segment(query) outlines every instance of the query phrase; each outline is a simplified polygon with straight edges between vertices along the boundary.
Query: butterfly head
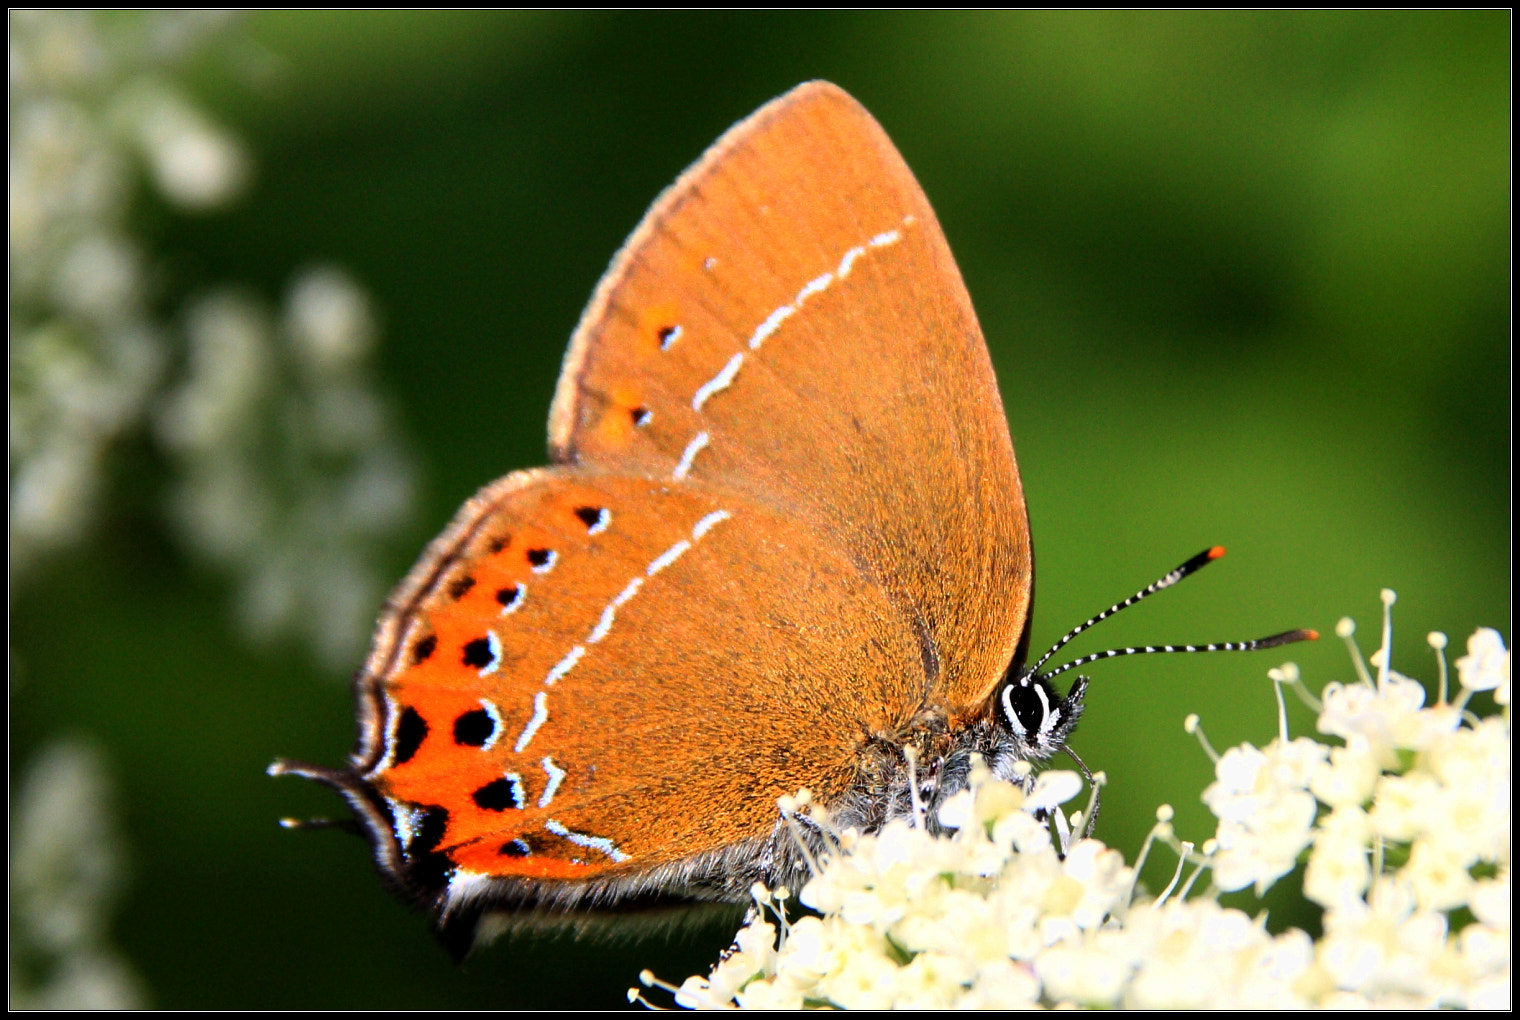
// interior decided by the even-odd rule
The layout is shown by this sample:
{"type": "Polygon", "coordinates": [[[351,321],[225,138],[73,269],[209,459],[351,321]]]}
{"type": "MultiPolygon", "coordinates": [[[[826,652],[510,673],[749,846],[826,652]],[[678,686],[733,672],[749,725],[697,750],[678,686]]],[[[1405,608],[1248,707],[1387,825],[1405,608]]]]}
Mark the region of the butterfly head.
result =
{"type": "Polygon", "coordinates": [[[1045,761],[1063,750],[1084,709],[1084,697],[1089,682],[1087,677],[1079,676],[1064,697],[1057,692],[1050,681],[1030,667],[1021,666],[1010,671],[997,692],[994,703],[996,725],[1010,745],[1011,754],[1016,760],[1045,761]]]}

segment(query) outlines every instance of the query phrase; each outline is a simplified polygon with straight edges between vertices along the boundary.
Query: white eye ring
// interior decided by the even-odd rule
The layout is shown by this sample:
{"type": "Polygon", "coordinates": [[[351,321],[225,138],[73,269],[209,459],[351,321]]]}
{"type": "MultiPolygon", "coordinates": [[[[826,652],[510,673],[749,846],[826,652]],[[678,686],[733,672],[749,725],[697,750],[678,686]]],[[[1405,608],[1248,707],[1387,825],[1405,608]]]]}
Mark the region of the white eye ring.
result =
{"type": "MultiPolygon", "coordinates": [[[[1058,713],[1052,712],[1051,704],[1042,684],[1035,682],[1027,685],[1039,699],[1041,706],[1041,717],[1035,731],[1043,736],[1052,729],[1058,719],[1058,713]]],[[[1019,719],[1012,705],[1011,695],[1015,685],[1011,684],[1003,689],[1002,700],[1005,713],[1015,734],[1020,737],[1028,737],[1028,731],[1019,719]]]]}
{"type": "Polygon", "coordinates": [[[1042,685],[1035,682],[1032,686],[1041,703],[1042,711],[1041,721],[1037,729],[1039,733],[1043,734],[1047,732],[1052,724],[1052,714],[1049,700],[1042,685]]]}
{"type": "Polygon", "coordinates": [[[1001,698],[1005,714],[1016,736],[1022,737],[1026,736],[1026,731],[1018,719],[1011,702],[1011,695],[1014,685],[1010,684],[1004,687],[1001,698]]]}

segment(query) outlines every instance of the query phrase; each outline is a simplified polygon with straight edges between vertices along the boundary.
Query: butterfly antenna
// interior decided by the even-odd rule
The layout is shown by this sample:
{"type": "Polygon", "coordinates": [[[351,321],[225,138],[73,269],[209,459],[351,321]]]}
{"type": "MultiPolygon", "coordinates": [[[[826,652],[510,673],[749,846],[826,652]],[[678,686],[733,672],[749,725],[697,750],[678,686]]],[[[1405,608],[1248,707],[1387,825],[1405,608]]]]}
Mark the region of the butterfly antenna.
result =
{"type": "Polygon", "coordinates": [[[332,819],[324,817],[302,818],[286,817],[279,819],[279,824],[282,828],[293,830],[339,829],[361,837],[363,833],[359,825],[351,819],[332,819]]]}
{"type": "MultiPolygon", "coordinates": [[[[1223,546],[1214,546],[1198,554],[1132,596],[1112,606],[1081,624],[1069,632],[1047,650],[1034,666],[1033,672],[1038,675],[1042,666],[1059,650],[1079,635],[1096,624],[1137,603],[1147,597],[1173,585],[1224,555],[1226,551],[1223,546]]],[[[1062,672],[1071,666],[1061,667],[1062,672]]]]}
{"type": "Polygon", "coordinates": [[[1242,651],[1267,649],[1305,640],[1317,640],[1317,632],[1306,629],[1297,629],[1246,642],[1225,642],[1200,645],[1171,645],[1131,647],[1094,653],[1042,673],[1041,668],[1053,654],[1077,636],[1097,623],[1157,592],[1171,586],[1226,554],[1223,546],[1214,546],[1198,554],[1132,596],[1112,606],[1070,631],[1051,647],[1035,664],[1033,672],[1047,680],[1075,668],[1103,659],[1126,655],[1189,652],[1242,651]]]}
{"type": "Polygon", "coordinates": [[[1041,675],[1045,679],[1050,679],[1072,669],[1103,659],[1127,655],[1165,653],[1236,651],[1251,651],[1272,648],[1306,640],[1318,640],[1318,632],[1310,629],[1296,629],[1260,639],[1241,642],[1226,642],[1197,645],[1169,645],[1130,647],[1094,653],[1066,663],[1041,675]]]}

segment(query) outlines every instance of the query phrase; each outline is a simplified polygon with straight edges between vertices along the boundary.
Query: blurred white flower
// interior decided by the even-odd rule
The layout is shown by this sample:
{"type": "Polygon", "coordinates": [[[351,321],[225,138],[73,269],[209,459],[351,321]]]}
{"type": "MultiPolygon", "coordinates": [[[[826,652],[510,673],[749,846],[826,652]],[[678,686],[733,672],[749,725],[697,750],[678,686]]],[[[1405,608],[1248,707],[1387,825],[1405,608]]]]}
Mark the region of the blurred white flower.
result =
{"type": "MultiPolygon", "coordinates": [[[[1328,909],[1360,898],[1367,890],[1371,877],[1370,852],[1364,835],[1360,838],[1338,838],[1322,833],[1316,840],[1315,849],[1306,866],[1303,891],[1306,898],[1328,909]]],[[[1360,809],[1342,809],[1350,812],[1360,809]]]]}
{"type": "Polygon", "coordinates": [[[376,566],[376,545],[409,519],[416,489],[411,466],[391,425],[387,408],[368,378],[366,357],[371,348],[374,316],[361,288],[336,267],[318,267],[298,275],[278,319],[256,300],[230,289],[204,296],[192,306],[185,320],[191,355],[185,381],[163,399],[157,431],[179,470],[171,505],[182,532],[195,550],[233,573],[238,585],[237,614],[247,634],[261,642],[294,632],[308,639],[325,663],[337,668],[358,656],[385,586],[376,566]]]}
{"type": "Polygon", "coordinates": [[[98,751],[88,743],[65,738],[45,747],[31,762],[20,781],[14,805],[10,883],[14,939],[11,952],[11,1007],[26,1009],[133,1009],[145,1005],[141,980],[108,941],[108,922],[125,870],[121,840],[113,816],[111,784],[98,751]]]}
{"type": "Polygon", "coordinates": [[[1420,749],[1432,737],[1432,731],[1448,728],[1456,723],[1455,717],[1445,711],[1432,715],[1422,714],[1425,696],[1424,688],[1417,682],[1390,671],[1382,687],[1361,683],[1327,685],[1322,696],[1323,710],[1318,718],[1317,731],[1339,737],[1351,747],[1371,753],[1383,768],[1396,767],[1399,749],[1420,749]]]}
{"type": "Polygon", "coordinates": [[[1209,898],[1189,902],[1139,906],[1125,919],[1126,935],[1134,953],[1134,975],[1124,993],[1123,1006],[1132,1009],[1262,1008],[1304,1008],[1306,1000],[1292,991],[1294,981],[1313,961],[1309,940],[1302,932],[1292,931],[1275,939],[1242,911],[1223,908],[1209,898]]]}
{"type": "Polygon", "coordinates": [[[1437,987],[1431,976],[1431,965],[1447,948],[1446,919],[1439,913],[1420,909],[1410,889],[1401,882],[1388,878],[1377,880],[1367,900],[1358,899],[1326,912],[1324,919],[1325,932],[1318,949],[1317,959],[1341,991],[1353,993],[1367,1003],[1381,1006],[1432,1007],[1441,1004],[1436,998],[1437,987]]]}
{"type": "Polygon", "coordinates": [[[241,192],[251,173],[250,159],[237,139],[211,122],[201,111],[187,101],[174,89],[161,81],[147,80],[138,83],[118,101],[117,115],[128,122],[159,190],[170,202],[191,210],[215,208],[241,192]]]}
{"type": "Polygon", "coordinates": [[[373,347],[376,331],[373,309],[366,294],[348,274],[333,266],[319,266],[305,272],[292,285],[285,301],[285,330],[294,351],[303,366],[316,376],[345,373],[359,367],[373,347]]]}
{"type": "Polygon", "coordinates": [[[143,184],[174,206],[195,214],[236,199],[251,178],[252,161],[242,144],[172,81],[174,63],[235,23],[228,12],[148,11],[125,15],[87,11],[17,10],[10,14],[10,545],[13,580],[51,551],[84,542],[109,497],[110,458],[122,439],[153,424],[176,477],[170,503],[178,534],[190,547],[235,575],[237,616],[252,637],[300,634],[330,666],[348,666],[361,650],[385,587],[375,564],[380,544],[406,521],[415,496],[412,469],[367,366],[378,333],[375,313],[361,286],[339,268],[322,266],[297,275],[277,320],[260,299],[228,286],[190,301],[178,328],[150,310],[148,282],[159,259],[128,232],[143,184]],[[181,360],[184,377],[166,388],[167,368],[181,360]]]}
{"type": "MultiPolygon", "coordinates": [[[[81,541],[99,510],[109,453],[121,435],[141,425],[169,357],[167,330],[154,320],[147,303],[148,256],[128,232],[138,162],[129,142],[141,120],[130,97],[196,40],[197,31],[181,32],[185,45],[175,54],[147,44],[151,27],[179,20],[209,30],[214,20],[165,10],[117,20],[91,11],[17,10],[10,13],[9,167],[11,478],[11,546],[13,570],[24,572],[46,551],[81,541]]],[[[244,175],[221,174],[222,186],[197,195],[198,208],[233,197],[244,175]]],[[[156,94],[211,133],[203,115],[165,83],[156,94]]]]}

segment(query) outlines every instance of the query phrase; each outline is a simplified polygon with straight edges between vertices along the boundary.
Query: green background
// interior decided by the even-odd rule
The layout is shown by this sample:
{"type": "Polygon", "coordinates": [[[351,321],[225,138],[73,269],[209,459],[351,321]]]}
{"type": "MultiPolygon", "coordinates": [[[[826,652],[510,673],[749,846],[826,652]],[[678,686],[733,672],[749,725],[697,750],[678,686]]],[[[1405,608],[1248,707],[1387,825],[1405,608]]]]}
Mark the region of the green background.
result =
{"type": "MultiPolygon", "coordinates": [[[[1510,15],[1506,12],[1377,14],[367,14],[257,14],[242,45],[210,54],[193,69],[194,93],[247,141],[260,162],[255,188],[234,210],[194,220],[149,207],[141,227],[172,260],[165,307],[211,282],[248,280],[273,299],[296,267],[324,258],[348,267],[369,290],[385,321],[379,368],[424,469],[424,506],[414,533],[394,549],[395,578],[474,489],[509,470],[543,463],[544,422],[565,341],[603,268],[653,197],[731,123],[802,80],[827,77],[854,93],[886,127],[934,203],[978,310],[1001,384],[1028,499],[1039,564],[1037,646],[1212,543],[1231,548],[1223,563],[1085,637],[1073,654],[1128,643],[1238,639],[1355,616],[1371,651],[1382,586],[1396,589],[1395,666],[1432,678],[1426,631],[1444,629],[1459,648],[1476,625],[1507,627],[1509,604],[1510,15]]],[[[162,1007],[614,1007],[645,965],[674,980],[707,967],[727,940],[721,929],[664,941],[500,943],[459,970],[376,881],[361,843],[337,833],[285,834],[275,818],[337,811],[327,791],[262,775],[275,754],[339,763],[353,738],[345,677],[322,674],[302,650],[248,651],[228,624],[226,581],[185,561],[163,530],[151,451],[129,451],[103,532],[13,593],[12,650],[25,675],[12,694],[12,769],[59,731],[93,734],[113,759],[134,873],[114,933],[162,1007]]],[[[1334,637],[1279,653],[1100,663],[1074,748],[1111,778],[1100,836],[1132,858],[1159,802],[1175,803],[1181,835],[1202,841],[1213,829],[1197,798],[1212,770],[1180,721],[1196,710],[1217,746],[1271,739],[1276,719],[1266,668],[1292,657],[1313,687],[1351,674],[1334,637]]],[[[1312,718],[1295,709],[1294,732],[1312,735],[1312,718]]]]}

